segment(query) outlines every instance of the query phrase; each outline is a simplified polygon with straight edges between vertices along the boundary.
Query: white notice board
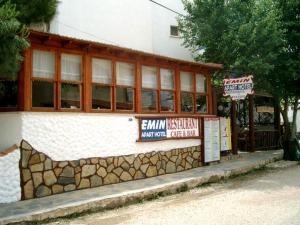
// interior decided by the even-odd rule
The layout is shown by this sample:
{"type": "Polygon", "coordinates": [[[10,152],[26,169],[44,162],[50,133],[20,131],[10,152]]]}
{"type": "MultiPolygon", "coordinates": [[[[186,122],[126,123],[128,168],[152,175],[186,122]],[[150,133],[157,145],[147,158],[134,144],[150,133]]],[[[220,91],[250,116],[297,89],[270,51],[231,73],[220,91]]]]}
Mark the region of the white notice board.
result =
{"type": "Polygon", "coordinates": [[[220,160],[220,119],[217,117],[205,117],[204,120],[204,158],[205,162],[209,162],[218,161],[220,160]]]}

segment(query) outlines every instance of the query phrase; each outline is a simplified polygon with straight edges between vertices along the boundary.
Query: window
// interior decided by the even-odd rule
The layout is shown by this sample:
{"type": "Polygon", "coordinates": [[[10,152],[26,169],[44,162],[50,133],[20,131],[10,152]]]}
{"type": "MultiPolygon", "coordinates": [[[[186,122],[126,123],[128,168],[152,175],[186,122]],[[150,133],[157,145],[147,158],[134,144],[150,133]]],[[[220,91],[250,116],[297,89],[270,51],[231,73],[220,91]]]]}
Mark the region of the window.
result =
{"type": "Polygon", "coordinates": [[[37,107],[54,108],[54,93],[55,67],[55,52],[46,51],[34,50],[33,55],[32,85],[32,107],[37,107]]]}
{"type": "Polygon", "coordinates": [[[206,95],[207,89],[206,82],[206,78],[204,75],[200,74],[196,74],[196,112],[201,113],[206,113],[207,111],[207,99],[206,95]]]}
{"type": "Polygon", "coordinates": [[[181,111],[183,112],[187,112],[206,113],[207,111],[207,83],[206,78],[204,75],[200,74],[195,74],[188,72],[180,72],[181,92],[181,111]]]}
{"type": "Polygon", "coordinates": [[[181,111],[184,112],[193,112],[194,110],[194,103],[193,105],[194,99],[194,95],[193,74],[188,72],[180,72],[180,76],[181,92],[181,111]]]}
{"type": "Polygon", "coordinates": [[[18,93],[18,81],[9,77],[4,76],[0,76],[0,108],[15,108],[17,107],[18,93]]]}
{"type": "Polygon", "coordinates": [[[68,109],[80,109],[81,107],[82,80],[82,57],[78,55],[65,54],[61,54],[61,91],[60,104],[61,108],[68,109]]]}
{"type": "Polygon", "coordinates": [[[170,29],[170,35],[173,36],[178,37],[179,35],[179,33],[178,26],[172,26],[171,24],[170,29]]]}
{"type": "Polygon", "coordinates": [[[160,111],[165,112],[174,112],[175,106],[175,94],[174,75],[174,71],[169,69],[162,69],[161,67],[160,72],[160,82],[161,86],[160,97],[160,111]]]}
{"type": "Polygon", "coordinates": [[[129,63],[117,62],[116,65],[116,110],[134,110],[134,103],[135,83],[135,74],[134,65],[129,63]]]}
{"type": "Polygon", "coordinates": [[[142,110],[145,111],[157,111],[157,91],[158,93],[157,86],[157,70],[155,67],[143,66],[142,67],[142,110]]]}
{"type": "Polygon", "coordinates": [[[92,109],[105,110],[111,110],[112,108],[112,64],[110,60],[101,59],[93,58],[92,61],[92,109]]]}

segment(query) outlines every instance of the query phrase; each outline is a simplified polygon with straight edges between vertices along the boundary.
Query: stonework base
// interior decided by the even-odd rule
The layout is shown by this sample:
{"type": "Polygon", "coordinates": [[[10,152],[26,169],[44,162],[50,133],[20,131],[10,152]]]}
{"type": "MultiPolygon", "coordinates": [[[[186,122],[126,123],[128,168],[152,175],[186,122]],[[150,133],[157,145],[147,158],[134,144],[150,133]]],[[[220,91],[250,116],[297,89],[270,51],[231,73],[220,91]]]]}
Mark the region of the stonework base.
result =
{"type": "Polygon", "coordinates": [[[171,150],[128,155],[124,156],[101,157],[82,159],[70,161],[54,161],[48,156],[34,149],[30,144],[23,140],[20,147],[21,153],[20,168],[21,166],[21,178],[22,200],[47,196],[70,191],[94,187],[128,181],[135,180],[187,170],[201,166],[201,153],[200,146],[196,146],[171,150]]]}

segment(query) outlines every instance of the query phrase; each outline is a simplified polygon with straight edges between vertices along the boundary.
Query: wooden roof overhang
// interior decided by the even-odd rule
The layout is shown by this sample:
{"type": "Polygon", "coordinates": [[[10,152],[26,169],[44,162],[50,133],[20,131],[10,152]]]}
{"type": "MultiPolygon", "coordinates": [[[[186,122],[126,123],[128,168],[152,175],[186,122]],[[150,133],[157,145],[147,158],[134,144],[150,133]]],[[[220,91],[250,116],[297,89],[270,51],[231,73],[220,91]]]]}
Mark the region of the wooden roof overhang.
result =
{"type": "Polygon", "coordinates": [[[174,65],[172,66],[178,65],[182,69],[205,71],[210,74],[210,73],[223,68],[222,64],[211,63],[193,62],[149,53],[107,44],[79,39],[50,33],[34,31],[31,29],[29,37],[32,47],[38,46],[75,50],[82,52],[87,52],[93,54],[100,54],[104,56],[108,56],[123,59],[139,60],[144,62],[148,62],[152,64],[167,65],[167,66],[174,65]]]}

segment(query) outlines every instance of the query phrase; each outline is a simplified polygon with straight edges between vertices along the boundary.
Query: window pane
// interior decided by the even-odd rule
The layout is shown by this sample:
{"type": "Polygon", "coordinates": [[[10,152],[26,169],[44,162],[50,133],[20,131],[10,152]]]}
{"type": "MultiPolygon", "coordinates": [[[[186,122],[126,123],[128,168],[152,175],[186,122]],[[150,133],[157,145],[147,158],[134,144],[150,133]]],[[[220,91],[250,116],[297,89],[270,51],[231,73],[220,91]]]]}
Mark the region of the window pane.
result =
{"type": "Polygon", "coordinates": [[[66,54],[62,54],[61,57],[61,79],[64,80],[73,80],[80,81],[81,79],[81,60],[82,60],[81,56],[75,55],[66,54]]]}
{"type": "Polygon", "coordinates": [[[111,87],[107,86],[101,86],[93,85],[92,88],[92,108],[95,109],[111,109],[111,87]]]}
{"type": "Polygon", "coordinates": [[[201,95],[197,95],[196,98],[196,102],[197,112],[201,112],[203,113],[207,112],[206,96],[201,95]]]}
{"type": "Polygon", "coordinates": [[[55,54],[52,52],[45,51],[33,50],[33,77],[39,77],[43,78],[54,79],[55,73],[55,54]]]}
{"type": "Polygon", "coordinates": [[[170,35],[175,36],[179,36],[179,33],[178,26],[170,26],[170,35]]]}
{"type": "Polygon", "coordinates": [[[184,112],[193,112],[193,94],[191,93],[181,93],[181,111],[184,112]]]}
{"type": "Polygon", "coordinates": [[[54,87],[53,83],[49,82],[39,81],[33,81],[32,84],[32,107],[49,107],[53,108],[54,106],[54,87]]]}
{"type": "Polygon", "coordinates": [[[161,91],[160,98],[161,96],[161,111],[174,111],[174,92],[170,91],[161,91]]]}
{"type": "Polygon", "coordinates": [[[206,93],[206,78],[205,76],[200,74],[196,74],[196,92],[201,93],[206,93]]]}
{"type": "Polygon", "coordinates": [[[92,61],[92,81],[94,82],[107,84],[111,84],[112,82],[112,65],[110,60],[106,60],[93,58],[92,61]]]}
{"type": "Polygon", "coordinates": [[[148,90],[142,90],[142,110],[147,111],[155,111],[157,110],[156,106],[157,98],[157,93],[156,91],[148,90]]]}
{"type": "Polygon", "coordinates": [[[151,88],[156,89],[157,87],[157,77],[156,68],[154,67],[142,66],[142,87],[147,88],[151,88]]]}
{"type": "Polygon", "coordinates": [[[80,85],[76,84],[70,84],[62,83],[61,86],[61,108],[69,108],[73,109],[80,108],[80,85]]]}
{"type": "Polygon", "coordinates": [[[135,86],[135,82],[134,75],[135,74],[134,65],[132,64],[117,62],[116,65],[116,75],[117,83],[118,85],[135,86]]]}
{"type": "Polygon", "coordinates": [[[193,78],[192,73],[184,72],[180,72],[181,88],[182,92],[183,91],[193,92],[193,78]]]}
{"type": "Polygon", "coordinates": [[[116,108],[119,110],[133,110],[134,89],[132,88],[117,87],[116,90],[116,108]]]}
{"type": "Polygon", "coordinates": [[[0,107],[17,107],[18,93],[18,81],[8,80],[0,80],[0,107]]]}
{"type": "Polygon", "coordinates": [[[160,69],[161,86],[161,89],[169,89],[173,90],[174,88],[174,75],[173,70],[165,69],[160,69]]]}

